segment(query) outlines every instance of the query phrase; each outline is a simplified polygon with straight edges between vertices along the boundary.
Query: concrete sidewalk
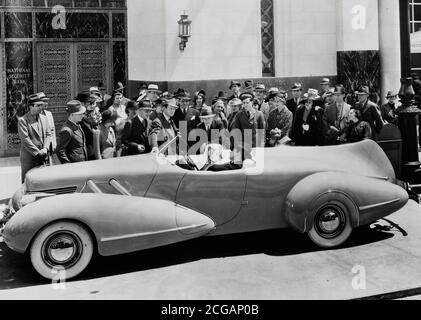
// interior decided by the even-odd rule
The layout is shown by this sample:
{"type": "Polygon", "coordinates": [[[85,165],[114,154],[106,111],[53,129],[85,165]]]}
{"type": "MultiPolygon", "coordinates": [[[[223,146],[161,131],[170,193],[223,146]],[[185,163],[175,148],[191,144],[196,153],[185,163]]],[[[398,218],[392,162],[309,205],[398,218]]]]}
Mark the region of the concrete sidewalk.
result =
{"type": "Polygon", "coordinates": [[[21,183],[20,177],[21,173],[20,160],[18,156],[13,158],[0,158],[0,200],[10,198],[13,194],[19,187],[21,183]]]}

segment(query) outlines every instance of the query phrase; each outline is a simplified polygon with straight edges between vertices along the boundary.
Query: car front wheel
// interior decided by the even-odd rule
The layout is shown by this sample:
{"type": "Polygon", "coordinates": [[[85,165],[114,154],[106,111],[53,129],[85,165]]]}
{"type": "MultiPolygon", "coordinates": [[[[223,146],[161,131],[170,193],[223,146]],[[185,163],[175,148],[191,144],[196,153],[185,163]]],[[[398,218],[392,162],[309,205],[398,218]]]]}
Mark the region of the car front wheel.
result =
{"type": "Polygon", "coordinates": [[[333,248],[341,245],[346,241],[347,241],[351,234],[353,229],[351,219],[351,212],[353,205],[351,202],[343,197],[338,197],[339,199],[329,196],[329,200],[323,197],[317,201],[315,208],[315,213],[312,227],[308,233],[309,238],[318,246],[324,248],[333,248]]]}
{"type": "Polygon", "coordinates": [[[92,257],[94,249],[92,238],[85,228],[76,223],[64,221],[54,223],[44,228],[37,234],[30,247],[30,258],[33,266],[38,273],[43,277],[52,280],[64,281],[75,277],[81,273],[88,265],[92,257]]]}

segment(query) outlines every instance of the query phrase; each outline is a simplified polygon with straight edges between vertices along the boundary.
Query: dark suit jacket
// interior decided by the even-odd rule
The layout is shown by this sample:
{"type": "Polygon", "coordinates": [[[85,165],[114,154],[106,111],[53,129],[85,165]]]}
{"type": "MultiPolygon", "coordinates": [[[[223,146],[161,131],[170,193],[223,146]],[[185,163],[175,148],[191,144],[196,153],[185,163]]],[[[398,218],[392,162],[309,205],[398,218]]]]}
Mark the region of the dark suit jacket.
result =
{"type": "Polygon", "coordinates": [[[367,101],[363,106],[359,103],[356,104],[354,108],[361,111],[362,115],[362,119],[361,120],[366,122],[370,124],[372,137],[371,138],[372,140],[377,141],[377,138],[381,131],[383,127],[383,122],[378,111],[377,106],[377,105],[369,100],[367,100],[367,101]]]}
{"type": "Polygon", "coordinates": [[[207,138],[207,143],[212,144],[221,144],[221,146],[223,142],[223,138],[219,135],[224,128],[224,126],[222,122],[218,120],[214,120],[211,125],[209,130],[207,131],[206,130],[205,124],[203,122],[198,125],[191,133],[191,137],[194,137],[197,144],[199,142],[201,137],[199,132],[207,132],[207,138]]]}
{"type": "Polygon", "coordinates": [[[150,133],[149,132],[150,138],[151,148],[159,147],[168,141],[172,139],[178,134],[178,130],[172,120],[169,120],[173,123],[171,123],[165,118],[164,114],[158,114],[156,118],[152,123],[150,133]],[[172,133],[171,127],[174,131],[172,133]]]}
{"type": "Polygon", "coordinates": [[[178,130],[181,130],[180,126],[180,122],[185,121],[187,122],[187,134],[197,126],[201,121],[200,116],[200,112],[197,110],[191,107],[189,107],[184,115],[181,109],[182,108],[178,108],[175,113],[172,119],[173,119],[174,123],[178,130]]]}
{"type": "Polygon", "coordinates": [[[142,145],[146,148],[144,153],[150,153],[151,149],[149,142],[149,138],[148,136],[150,127],[150,123],[147,119],[143,120],[146,121],[146,125],[141,122],[137,115],[135,118],[126,122],[123,132],[122,142],[128,149],[128,155],[136,155],[140,154],[137,146],[142,145]]]}
{"type": "Polygon", "coordinates": [[[297,110],[293,125],[291,132],[291,139],[295,142],[297,146],[319,146],[324,144],[324,137],[323,114],[323,109],[315,105],[314,104],[305,122],[303,118],[304,116],[305,106],[301,105],[297,110]],[[305,124],[309,125],[309,131],[304,131],[303,126],[305,124]]]}
{"type": "Polygon", "coordinates": [[[243,149],[243,159],[251,159],[251,154],[252,148],[261,147],[263,148],[265,145],[265,132],[266,126],[264,114],[260,111],[256,111],[255,115],[250,118],[247,114],[246,110],[242,109],[236,116],[233,123],[231,133],[234,138],[234,149],[239,150],[243,149]],[[252,141],[247,141],[246,130],[250,130],[252,141]],[[238,134],[241,133],[241,136],[238,134]]]}
{"type": "MultiPolygon", "coordinates": [[[[288,100],[286,104],[287,108],[292,112],[293,116],[295,116],[295,114],[299,105],[299,103],[298,105],[293,97],[292,99],[288,100]]],[[[300,102],[304,99],[300,98],[300,102]]]]}
{"type": "Polygon", "coordinates": [[[60,131],[58,145],[56,151],[57,155],[59,159],[62,164],[69,163],[83,162],[88,160],[86,145],[86,141],[84,133],[80,126],[68,120],[67,120],[60,131]]]}

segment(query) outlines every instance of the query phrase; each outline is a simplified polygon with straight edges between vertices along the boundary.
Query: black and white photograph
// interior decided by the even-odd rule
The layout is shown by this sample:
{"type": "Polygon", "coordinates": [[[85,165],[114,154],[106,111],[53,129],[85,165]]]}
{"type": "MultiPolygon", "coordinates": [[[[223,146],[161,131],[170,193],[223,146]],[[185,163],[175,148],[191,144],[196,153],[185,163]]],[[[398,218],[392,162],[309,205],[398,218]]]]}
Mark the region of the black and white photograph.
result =
{"type": "Polygon", "coordinates": [[[151,319],[262,318],[266,315],[258,301],[323,300],[421,300],[421,0],[0,0],[0,301],[86,301],[99,300],[162,301],[151,319]]]}

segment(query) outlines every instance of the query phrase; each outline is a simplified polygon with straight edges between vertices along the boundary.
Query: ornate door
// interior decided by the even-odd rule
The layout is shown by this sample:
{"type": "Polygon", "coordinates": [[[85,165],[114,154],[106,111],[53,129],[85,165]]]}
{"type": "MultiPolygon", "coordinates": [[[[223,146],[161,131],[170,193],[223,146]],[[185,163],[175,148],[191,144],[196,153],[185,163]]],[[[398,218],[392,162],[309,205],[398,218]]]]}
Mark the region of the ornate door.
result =
{"type": "Polygon", "coordinates": [[[39,43],[37,47],[38,73],[38,87],[37,91],[43,92],[51,99],[49,102],[49,110],[53,113],[57,129],[61,127],[61,124],[66,120],[66,105],[74,96],[75,90],[73,81],[75,72],[72,61],[74,54],[73,44],[69,43],[39,43]]]}
{"type": "Polygon", "coordinates": [[[106,85],[107,81],[107,45],[102,43],[76,43],[77,61],[77,88],[78,92],[88,89],[93,86],[97,86],[100,81],[106,85]]]}
{"type": "Polygon", "coordinates": [[[97,86],[101,80],[107,88],[107,77],[110,73],[107,53],[108,45],[104,43],[38,43],[37,49],[38,71],[38,86],[37,91],[43,91],[51,99],[49,103],[49,110],[53,113],[57,131],[67,118],[66,107],[67,102],[73,99],[80,92],[88,90],[91,86],[97,86]]]}

